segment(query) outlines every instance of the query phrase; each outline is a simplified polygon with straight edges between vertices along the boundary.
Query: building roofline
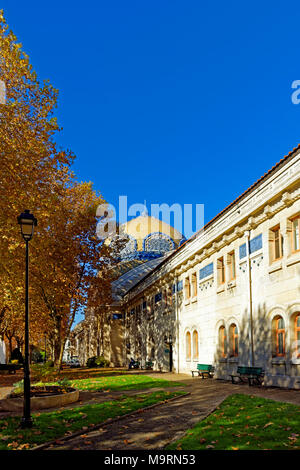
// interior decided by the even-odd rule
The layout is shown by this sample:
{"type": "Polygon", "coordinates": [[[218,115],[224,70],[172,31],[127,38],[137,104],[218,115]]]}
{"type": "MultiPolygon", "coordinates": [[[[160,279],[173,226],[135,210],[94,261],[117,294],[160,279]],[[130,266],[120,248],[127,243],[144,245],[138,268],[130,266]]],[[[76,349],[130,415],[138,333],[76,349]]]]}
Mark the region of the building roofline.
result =
{"type": "Polygon", "coordinates": [[[184,247],[195,239],[202,232],[207,228],[220,217],[223,215],[238,202],[242,200],[258,186],[263,182],[269,178],[272,174],[282,166],[297,153],[300,149],[300,145],[299,143],[297,147],[296,147],[286,155],[269,170],[240,195],[221,211],[208,222],[199,230],[177,248],[159,264],[149,273],[139,281],[136,285],[131,287],[126,293],[123,297],[130,292],[135,288],[142,282],[151,275],[172,258],[184,247]]]}

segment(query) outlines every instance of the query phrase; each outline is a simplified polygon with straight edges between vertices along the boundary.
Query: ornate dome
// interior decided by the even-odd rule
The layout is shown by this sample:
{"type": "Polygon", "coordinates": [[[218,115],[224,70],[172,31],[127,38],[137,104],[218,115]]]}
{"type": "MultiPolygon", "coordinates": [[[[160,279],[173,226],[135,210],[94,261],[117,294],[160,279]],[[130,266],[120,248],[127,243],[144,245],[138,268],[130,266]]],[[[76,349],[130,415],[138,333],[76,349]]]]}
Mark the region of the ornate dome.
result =
{"type": "Polygon", "coordinates": [[[120,227],[120,234],[125,234],[123,235],[129,239],[125,247],[120,254],[121,261],[137,259],[135,260],[147,261],[162,256],[168,252],[178,247],[185,239],[182,234],[168,224],[156,218],[146,215],[142,215],[127,222],[120,227]]]}
{"type": "Polygon", "coordinates": [[[182,244],[185,239],[182,234],[168,224],[148,215],[141,215],[120,226],[118,237],[109,241],[111,244],[118,243],[118,240],[125,240],[125,245],[118,255],[119,261],[113,268],[114,280],[112,284],[112,291],[115,305],[120,302],[124,293],[158,265],[168,253],[172,251],[182,244]]]}

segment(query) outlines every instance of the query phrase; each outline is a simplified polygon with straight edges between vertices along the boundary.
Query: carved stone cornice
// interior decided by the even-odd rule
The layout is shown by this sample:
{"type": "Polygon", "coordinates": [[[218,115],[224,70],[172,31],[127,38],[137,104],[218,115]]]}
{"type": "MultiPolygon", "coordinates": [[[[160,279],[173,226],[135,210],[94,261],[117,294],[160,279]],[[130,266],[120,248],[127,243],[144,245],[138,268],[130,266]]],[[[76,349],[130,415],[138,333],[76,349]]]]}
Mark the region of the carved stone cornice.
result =
{"type": "Polygon", "coordinates": [[[167,273],[171,274],[175,277],[181,276],[184,272],[197,264],[200,264],[213,253],[236,240],[243,237],[245,231],[252,230],[271,217],[285,208],[291,206],[294,202],[300,198],[299,178],[300,158],[299,152],[293,160],[288,161],[284,166],[280,167],[266,180],[261,183],[240,200],[236,206],[231,208],[214,221],[206,228],[197,234],[197,236],[166,261],[165,265],[159,268],[132,290],[132,297],[145,289],[147,292],[151,284],[156,284],[159,278],[164,277],[167,273]]]}
{"type": "Polygon", "coordinates": [[[288,207],[289,206],[294,203],[292,196],[291,198],[291,194],[288,192],[284,192],[282,195],[282,201],[284,204],[284,205],[288,207]]]}

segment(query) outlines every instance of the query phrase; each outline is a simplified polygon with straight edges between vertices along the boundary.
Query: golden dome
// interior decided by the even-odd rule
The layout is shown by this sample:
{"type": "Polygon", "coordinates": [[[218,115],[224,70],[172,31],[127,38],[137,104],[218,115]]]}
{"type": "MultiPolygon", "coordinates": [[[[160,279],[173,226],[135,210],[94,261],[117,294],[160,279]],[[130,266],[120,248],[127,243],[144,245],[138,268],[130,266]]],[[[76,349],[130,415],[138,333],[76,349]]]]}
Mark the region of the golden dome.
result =
{"type": "MultiPolygon", "coordinates": [[[[155,244],[150,242],[150,240],[170,240],[170,249],[176,248],[184,238],[180,232],[168,224],[154,217],[146,215],[141,215],[120,226],[120,233],[125,233],[132,239],[136,241],[136,251],[150,251],[151,246],[155,246],[155,244]]],[[[169,251],[168,249],[163,251],[169,251]]]]}

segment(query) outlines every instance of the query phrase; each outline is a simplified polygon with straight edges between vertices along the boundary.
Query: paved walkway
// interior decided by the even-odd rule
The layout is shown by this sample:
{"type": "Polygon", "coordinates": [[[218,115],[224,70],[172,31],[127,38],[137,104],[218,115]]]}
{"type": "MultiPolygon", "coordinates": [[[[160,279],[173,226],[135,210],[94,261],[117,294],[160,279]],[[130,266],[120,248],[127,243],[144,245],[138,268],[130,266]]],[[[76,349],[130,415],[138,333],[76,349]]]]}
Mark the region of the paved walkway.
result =
{"type": "MultiPolygon", "coordinates": [[[[48,448],[47,450],[120,450],[162,449],[172,441],[178,439],[191,427],[211,413],[226,397],[234,393],[244,393],[280,401],[288,402],[300,405],[300,391],[294,390],[285,390],[276,388],[252,387],[246,385],[233,385],[229,382],[207,379],[203,380],[197,377],[193,379],[189,376],[182,374],[163,374],[163,379],[186,382],[185,390],[191,393],[187,396],[164,404],[146,411],[137,413],[132,416],[104,425],[101,428],[48,448]]],[[[162,378],[162,374],[157,374],[157,378],[162,378]]],[[[151,376],[156,377],[156,373],[151,376]]]]}
{"type": "Polygon", "coordinates": [[[0,387],[0,400],[7,397],[10,393],[11,392],[13,387],[9,386],[5,386],[7,387],[0,387]]]}

